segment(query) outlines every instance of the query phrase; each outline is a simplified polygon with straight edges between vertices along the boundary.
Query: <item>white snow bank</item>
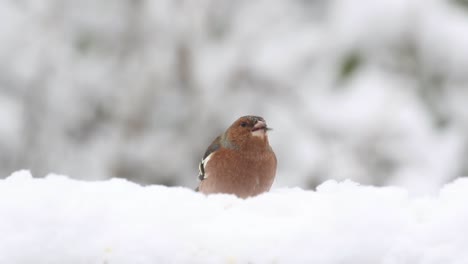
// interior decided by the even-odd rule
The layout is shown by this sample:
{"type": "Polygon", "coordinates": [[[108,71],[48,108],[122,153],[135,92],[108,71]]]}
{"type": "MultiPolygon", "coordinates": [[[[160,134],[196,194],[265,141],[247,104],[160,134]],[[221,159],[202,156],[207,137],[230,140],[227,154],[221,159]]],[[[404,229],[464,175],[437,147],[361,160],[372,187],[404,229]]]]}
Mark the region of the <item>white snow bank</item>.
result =
{"type": "Polygon", "coordinates": [[[468,263],[468,179],[459,179],[443,188],[437,197],[419,198],[409,197],[404,189],[361,186],[349,181],[338,183],[330,180],[319,186],[316,192],[297,189],[277,189],[267,194],[245,200],[228,195],[213,195],[208,197],[184,188],[169,188],[161,186],[143,187],[120,179],[98,182],[86,182],[69,179],[63,176],[50,175],[44,179],[35,179],[26,171],[21,171],[0,182],[0,263],[322,263],[468,263]]]}

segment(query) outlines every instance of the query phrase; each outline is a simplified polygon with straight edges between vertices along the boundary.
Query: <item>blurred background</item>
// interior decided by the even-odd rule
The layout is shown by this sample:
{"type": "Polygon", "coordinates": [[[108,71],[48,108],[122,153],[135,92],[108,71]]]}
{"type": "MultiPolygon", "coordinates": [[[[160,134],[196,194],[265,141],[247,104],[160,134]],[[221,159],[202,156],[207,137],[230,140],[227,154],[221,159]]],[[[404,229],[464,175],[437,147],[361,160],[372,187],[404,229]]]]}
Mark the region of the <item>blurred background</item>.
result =
{"type": "Polygon", "coordinates": [[[118,177],[144,184],[180,185],[192,188],[197,185],[198,162],[213,139],[241,115],[252,114],[263,116],[274,129],[269,139],[279,159],[276,187],[295,186],[313,188],[327,179],[351,179],[363,184],[403,186],[415,193],[432,193],[443,184],[468,173],[468,0],[280,0],[276,1],[260,0],[99,0],[2,0],[0,5],[0,176],[5,177],[17,169],[30,169],[37,178],[53,172],[84,180],[97,180],[118,177]]]}

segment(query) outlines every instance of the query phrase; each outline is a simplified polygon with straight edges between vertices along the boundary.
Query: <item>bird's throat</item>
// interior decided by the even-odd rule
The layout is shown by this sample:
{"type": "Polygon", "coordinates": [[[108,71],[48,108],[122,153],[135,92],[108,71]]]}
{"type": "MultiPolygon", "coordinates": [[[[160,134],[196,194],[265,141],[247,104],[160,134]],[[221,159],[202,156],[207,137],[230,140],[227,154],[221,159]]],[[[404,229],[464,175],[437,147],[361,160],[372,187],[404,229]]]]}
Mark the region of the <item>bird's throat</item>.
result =
{"type": "Polygon", "coordinates": [[[252,136],[259,137],[263,139],[265,137],[266,133],[267,132],[263,129],[259,129],[251,132],[252,134],[252,136]]]}

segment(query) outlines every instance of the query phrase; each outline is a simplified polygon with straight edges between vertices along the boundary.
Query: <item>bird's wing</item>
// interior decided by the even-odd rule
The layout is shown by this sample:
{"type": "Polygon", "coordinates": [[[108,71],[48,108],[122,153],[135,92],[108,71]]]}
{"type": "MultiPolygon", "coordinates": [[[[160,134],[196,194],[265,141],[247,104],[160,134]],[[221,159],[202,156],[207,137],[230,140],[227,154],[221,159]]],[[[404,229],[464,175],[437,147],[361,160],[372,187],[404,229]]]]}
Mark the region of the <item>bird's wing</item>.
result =
{"type": "Polygon", "coordinates": [[[221,147],[220,140],[221,140],[221,136],[218,136],[207,149],[204,155],[202,160],[199,164],[199,174],[198,176],[199,180],[202,180],[206,179],[205,171],[205,167],[207,163],[211,157],[211,153],[212,154],[221,147]]]}

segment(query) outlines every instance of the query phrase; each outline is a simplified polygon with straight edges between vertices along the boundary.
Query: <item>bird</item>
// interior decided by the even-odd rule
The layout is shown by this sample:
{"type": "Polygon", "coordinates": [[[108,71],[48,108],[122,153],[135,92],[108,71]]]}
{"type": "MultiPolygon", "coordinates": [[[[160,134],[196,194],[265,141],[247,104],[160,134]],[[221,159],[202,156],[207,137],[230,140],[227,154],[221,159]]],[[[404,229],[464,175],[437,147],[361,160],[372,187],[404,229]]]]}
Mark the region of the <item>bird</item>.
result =
{"type": "Polygon", "coordinates": [[[233,194],[241,198],[246,198],[255,196],[270,190],[276,175],[277,160],[274,152],[269,143],[267,132],[271,130],[267,125],[265,120],[261,116],[247,115],[239,118],[223,133],[215,138],[204,154],[199,166],[199,173],[198,177],[200,181],[196,190],[204,194],[211,194],[218,193],[233,194]]]}

